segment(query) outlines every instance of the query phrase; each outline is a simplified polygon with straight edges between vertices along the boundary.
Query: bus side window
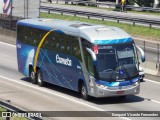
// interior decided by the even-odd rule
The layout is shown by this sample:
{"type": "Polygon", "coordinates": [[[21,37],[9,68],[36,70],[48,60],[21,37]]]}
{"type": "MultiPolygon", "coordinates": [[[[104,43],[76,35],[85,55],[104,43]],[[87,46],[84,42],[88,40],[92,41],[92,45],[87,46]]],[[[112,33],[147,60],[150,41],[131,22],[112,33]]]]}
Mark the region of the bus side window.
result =
{"type": "Polygon", "coordinates": [[[20,25],[18,25],[17,28],[17,39],[23,43],[25,43],[25,35],[26,37],[25,31],[25,27],[24,27],[20,25]]]}
{"type": "MultiPolygon", "coordinates": [[[[59,51],[60,49],[60,40],[61,42],[59,33],[53,32],[51,32],[46,38],[42,46],[43,48],[53,50],[59,51]]],[[[44,36],[47,31],[46,31],[43,36],[44,36]]]]}
{"type": "Polygon", "coordinates": [[[72,55],[73,55],[73,41],[72,36],[67,36],[66,39],[66,53],[72,55]]]}
{"type": "Polygon", "coordinates": [[[87,53],[87,66],[88,70],[91,74],[92,75],[94,76],[94,72],[93,63],[91,55],[87,53]]]}
{"type": "Polygon", "coordinates": [[[72,42],[71,40],[72,48],[72,54],[76,57],[81,61],[82,61],[80,50],[80,47],[78,37],[74,37],[76,36],[72,37],[72,42]]]}
{"type": "Polygon", "coordinates": [[[56,37],[55,42],[56,45],[55,49],[56,51],[60,51],[61,43],[62,39],[61,41],[61,37],[60,33],[55,33],[55,39],[56,37]]]}
{"type": "MultiPolygon", "coordinates": [[[[43,48],[51,50],[49,49],[52,49],[52,36],[54,35],[50,34],[45,38],[43,45],[42,43],[42,46],[43,48]]],[[[45,34],[46,33],[48,32],[46,31],[43,36],[43,34],[40,34],[40,39],[42,39],[45,34]]]]}
{"type": "Polygon", "coordinates": [[[55,37],[52,33],[51,41],[50,45],[51,49],[54,49],[55,45],[55,37]]]}
{"type": "Polygon", "coordinates": [[[71,42],[70,41],[72,37],[69,35],[64,34],[63,33],[62,38],[61,51],[66,54],[71,54],[71,42]]]}
{"type": "Polygon", "coordinates": [[[90,54],[86,49],[87,48],[91,48],[92,44],[86,40],[82,38],[81,39],[82,45],[84,57],[86,65],[86,67],[88,71],[91,75],[95,76],[93,65],[93,63],[92,58],[90,54]]]}
{"type": "Polygon", "coordinates": [[[60,51],[63,52],[65,52],[66,42],[66,36],[63,34],[62,33],[61,38],[60,51]]]}

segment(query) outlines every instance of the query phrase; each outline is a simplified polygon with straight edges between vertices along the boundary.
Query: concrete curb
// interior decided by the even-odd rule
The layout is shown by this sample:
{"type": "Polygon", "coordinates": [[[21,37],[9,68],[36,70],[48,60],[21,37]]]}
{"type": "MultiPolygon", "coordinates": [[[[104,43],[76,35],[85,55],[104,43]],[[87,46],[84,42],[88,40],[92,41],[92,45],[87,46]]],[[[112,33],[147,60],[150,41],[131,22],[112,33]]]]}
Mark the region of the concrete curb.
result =
{"type": "Polygon", "coordinates": [[[160,76],[159,75],[158,73],[160,72],[146,68],[144,68],[144,73],[149,74],[156,76],[160,76]]]}
{"type": "Polygon", "coordinates": [[[7,36],[13,37],[16,38],[16,31],[9,30],[1,28],[0,29],[0,34],[7,36]]]}

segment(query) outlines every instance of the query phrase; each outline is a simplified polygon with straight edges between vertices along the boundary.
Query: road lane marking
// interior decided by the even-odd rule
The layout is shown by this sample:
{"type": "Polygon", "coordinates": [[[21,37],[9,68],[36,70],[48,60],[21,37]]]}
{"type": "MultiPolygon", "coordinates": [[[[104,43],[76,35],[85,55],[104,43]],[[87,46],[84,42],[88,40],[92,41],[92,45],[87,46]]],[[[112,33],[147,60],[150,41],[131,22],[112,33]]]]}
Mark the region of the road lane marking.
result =
{"type": "Polygon", "coordinates": [[[145,99],[148,101],[149,101],[160,104],[160,102],[156,100],[151,99],[146,97],[142,97],[145,99]]]}
{"type": "Polygon", "coordinates": [[[155,83],[160,85],[160,82],[159,82],[152,80],[151,80],[144,78],[144,80],[154,83],[155,83]]]}
{"type": "Polygon", "coordinates": [[[160,102],[158,101],[150,99],[152,100],[150,101],[160,104],[160,102]]]}
{"type": "MultiPolygon", "coordinates": [[[[48,93],[52,95],[54,95],[68,100],[82,105],[85,106],[89,107],[98,111],[106,111],[107,112],[106,110],[99,108],[96,107],[91,105],[87,104],[87,101],[84,101],[85,103],[78,101],[74,99],[70,98],[66,96],[61,95],[57,93],[54,93],[50,91],[46,90],[46,88],[44,88],[32,85],[33,84],[28,84],[24,82],[16,80],[3,76],[0,75],[0,79],[1,78],[14,82],[28,87],[33,88],[40,91],[48,93]]],[[[118,117],[123,119],[126,120],[131,120],[131,119],[124,117],[118,117]]],[[[109,113],[111,114],[112,113],[108,112],[109,113]]]]}
{"type": "Polygon", "coordinates": [[[12,47],[16,47],[16,45],[9,44],[4,42],[0,42],[0,44],[2,44],[7,45],[12,47]]]}

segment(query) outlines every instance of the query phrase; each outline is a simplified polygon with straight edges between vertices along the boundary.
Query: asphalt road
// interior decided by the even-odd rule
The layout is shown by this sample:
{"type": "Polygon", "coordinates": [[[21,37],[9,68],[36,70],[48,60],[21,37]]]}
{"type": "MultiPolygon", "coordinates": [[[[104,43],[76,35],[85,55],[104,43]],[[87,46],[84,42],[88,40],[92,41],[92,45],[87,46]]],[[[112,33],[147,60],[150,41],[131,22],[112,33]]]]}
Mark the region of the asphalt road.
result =
{"type": "MultiPolygon", "coordinates": [[[[148,41],[146,40],[144,44],[144,41],[136,40],[135,41],[136,45],[140,47],[144,50],[145,54],[146,60],[149,61],[156,63],[158,60],[158,45],[156,44],[159,44],[159,54],[160,52],[160,42],[156,42],[148,41]]],[[[159,55],[159,60],[160,58],[160,53],[159,55]]],[[[140,59],[140,55],[139,53],[139,57],[140,59]]]]}
{"type": "MultiPolygon", "coordinates": [[[[96,99],[94,98],[88,102],[81,99],[77,93],[72,91],[48,84],[47,87],[39,87],[36,85],[31,84],[27,78],[20,74],[17,70],[16,47],[12,45],[5,44],[0,42],[0,95],[0,99],[7,100],[11,100],[11,103],[17,106],[26,110],[33,111],[160,111],[160,98],[159,94],[160,88],[160,83],[148,80],[144,80],[146,81],[141,83],[141,91],[139,95],[131,95],[126,98],[127,99],[121,100],[117,98],[106,98],[96,99]]],[[[136,120],[158,120],[158,118],[152,118],[154,117],[147,118],[132,117],[128,118],[124,117],[119,118],[115,117],[110,118],[106,117],[106,118],[102,117],[98,118],[89,117],[85,118],[76,118],[77,119],[85,119],[94,120],[101,119],[99,120],[107,119],[111,120],[122,119],[129,120],[127,119],[136,120]]],[[[53,118],[56,119],[71,119],[75,120],[75,118],[65,118],[63,117],[61,118],[53,118]]]]}

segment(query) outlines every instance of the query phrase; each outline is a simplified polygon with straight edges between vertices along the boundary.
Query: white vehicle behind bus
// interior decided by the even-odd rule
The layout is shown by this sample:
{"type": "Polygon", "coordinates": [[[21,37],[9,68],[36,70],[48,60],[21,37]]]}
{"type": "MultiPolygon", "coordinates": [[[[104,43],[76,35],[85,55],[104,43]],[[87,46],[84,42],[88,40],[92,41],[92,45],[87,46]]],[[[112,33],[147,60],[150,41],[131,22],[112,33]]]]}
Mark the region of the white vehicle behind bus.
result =
{"type": "Polygon", "coordinates": [[[139,71],[140,81],[142,82],[145,76],[144,70],[140,65],[139,67],[139,71]]]}

